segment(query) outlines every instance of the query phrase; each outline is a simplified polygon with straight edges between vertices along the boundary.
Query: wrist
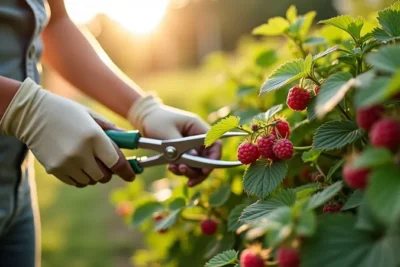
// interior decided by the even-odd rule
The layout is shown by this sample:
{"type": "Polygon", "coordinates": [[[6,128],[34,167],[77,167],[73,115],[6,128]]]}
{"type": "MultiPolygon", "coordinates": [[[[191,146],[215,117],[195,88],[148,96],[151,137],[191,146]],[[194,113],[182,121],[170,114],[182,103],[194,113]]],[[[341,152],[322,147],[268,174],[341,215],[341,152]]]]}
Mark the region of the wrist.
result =
{"type": "Polygon", "coordinates": [[[131,106],[129,110],[127,115],[127,119],[131,122],[133,126],[141,132],[143,132],[143,123],[144,119],[156,109],[159,108],[162,103],[161,99],[156,96],[158,95],[154,92],[150,92],[145,95],[141,98],[137,99],[131,106]]]}

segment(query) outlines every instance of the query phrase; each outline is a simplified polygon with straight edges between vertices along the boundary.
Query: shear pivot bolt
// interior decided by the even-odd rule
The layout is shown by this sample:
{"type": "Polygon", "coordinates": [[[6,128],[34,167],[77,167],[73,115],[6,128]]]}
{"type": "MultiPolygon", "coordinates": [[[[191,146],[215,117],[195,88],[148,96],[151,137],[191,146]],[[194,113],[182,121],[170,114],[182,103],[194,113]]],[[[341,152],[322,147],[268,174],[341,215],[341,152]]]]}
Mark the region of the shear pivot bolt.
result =
{"type": "Polygon", "coordinates": [[[168,158],[173,159],[177,157],[177,152],[175,148],[171,146],[167,147],[165,150],[165,154],[168,158]]]}

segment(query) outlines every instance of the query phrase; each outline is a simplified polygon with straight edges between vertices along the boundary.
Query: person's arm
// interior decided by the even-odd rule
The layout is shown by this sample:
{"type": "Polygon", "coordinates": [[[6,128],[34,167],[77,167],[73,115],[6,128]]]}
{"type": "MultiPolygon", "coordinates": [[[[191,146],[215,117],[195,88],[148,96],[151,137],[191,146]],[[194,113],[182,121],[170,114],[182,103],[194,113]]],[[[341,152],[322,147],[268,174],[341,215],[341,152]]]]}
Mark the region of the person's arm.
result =
{"type": "Polygon", "coordinates": [[[21,85],[21,83],[15,80],[0,76],[0,120],[1,120],[7,108],[21,85]]]}
{"type": "Polygon", "coordinates": [[[42,35],[45,49],[43,55],[44,62],[56,71],[70,83],[89,96],[103,104],[121,116],[126,117],[130,108],[135,101],[143,95],[143,91],[120,71],[111,61],[106,64],[98,55],[86,38],[70,19],[66,11],[63,0],[48,0],[51,11],[51,17],[49,22],[42,35]]]}
{"type": "MultiPolygon", "coordinates": [[[[159,139],[172,139],[199,134],[207,132],[209,126],[195,114],[172,108],[162,104],[160,100],[145,93],[136,85],[120,72],[115,65],[105,64],[84,36],[69,18],[64,5],[64,0],[48,0],[52,15],[50,21],[43,34],[45,48],[43,60],[74,86],[120,115],[126,118],[143,134],[147,137],[159,139]]],[[[181,164],[171,164],[168,169],[175,174],[189,177],[188,185],[193,186],[203,181],[211,171],[210,169],[197,169],[181,164]]],[[[217,143],[209,149],[199,148],[195,154],[212,159],[218,159],[221,154],[221,145],[217,143]]]]}

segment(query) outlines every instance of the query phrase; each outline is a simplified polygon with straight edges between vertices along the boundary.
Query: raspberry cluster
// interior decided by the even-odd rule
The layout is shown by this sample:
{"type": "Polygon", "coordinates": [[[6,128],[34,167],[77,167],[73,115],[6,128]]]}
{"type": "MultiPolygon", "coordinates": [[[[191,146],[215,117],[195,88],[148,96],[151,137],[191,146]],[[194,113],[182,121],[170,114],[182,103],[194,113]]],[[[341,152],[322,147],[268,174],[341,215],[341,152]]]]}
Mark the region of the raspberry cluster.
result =
{"type": "Polygon", "coordinates": [[[293,110],[298,111],[302,111],[306,109],[311,98],[311,95],[309,91],[308,91],[297,86],[292,88],[289,92],[287,99],[287,105],[293,110]]]}
{"type": "Polygon", "coordinates": [[[277,256],[279,267],[299,267],[300,265],[300,258],[299,254],[296,249],[290,248],[280,248],[278,251],[277,256]]]}
{"type": "MultiPolygon", "coordinates": [[[[388,149],[395,152],[400,146],[400,121],[392,118],[388,118],[384,117],[385,110],[383,105],[375,105],[369,107],[357,109],[356,120],[359,127],[369,132],[369,140],[373,147],[379,147],[388,149]]],[[[348,185],[350,187],[354,189],[364,189],[368,184],[368,177],[371,169],[366,168],[359,168],[353,165],[353,161],[348,161],[344,167],[342,173],[344,180],[348,185]]]]}
{"type": "Polygon", "coordinates": [[[200,225],[202,233],[209,236],[214,235],[217,231],[218,227],[218,223],[214,220],[212,219],[209,219],[201,221],[200,225]]]}
{"type": "MultiPolygon", "coordinates": [[[[293,156],[294,150],[293,144],[287,139],[290,135],[290,126],[288,122],[283,119],[275,121],[270,124],[272,128],[271,134],[263,134],[257,139],[255,143],[247,141],[241,144],[238,149],[238,157],[239,161],[246,165],[251,164],[258,160],[260,157],[268,159],[272,161],[281,160],[288,160],[293,156]]],[[[261,128],[252,124],[252,129],[258,130],[261,128]]]]}
{"type": "Polygon", "coordinates": [[[243,250],[240,256],[240,266],[243,267],[264,267],[265,265],[264,260],[261,256],[257,251],[250,248],[243,250]]]}

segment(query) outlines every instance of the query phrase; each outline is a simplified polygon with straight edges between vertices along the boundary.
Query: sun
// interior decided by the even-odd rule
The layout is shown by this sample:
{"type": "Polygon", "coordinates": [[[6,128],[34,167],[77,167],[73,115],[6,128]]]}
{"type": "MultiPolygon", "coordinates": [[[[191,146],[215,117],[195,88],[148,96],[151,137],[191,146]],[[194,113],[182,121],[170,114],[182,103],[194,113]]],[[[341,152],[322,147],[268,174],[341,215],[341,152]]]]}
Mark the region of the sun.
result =
{"type": "Polygon", "coordinates": [[[150,33],[158,27],[164,18],[167,12],[169,6],[170,0],[101,0],[65,0],[65,5],[70,16],[76,23],[80,24],[88,22],[98,13],[104,13],[117,22],[122,26],[131,32],[136,35],[145,35],[150,33]]]}

